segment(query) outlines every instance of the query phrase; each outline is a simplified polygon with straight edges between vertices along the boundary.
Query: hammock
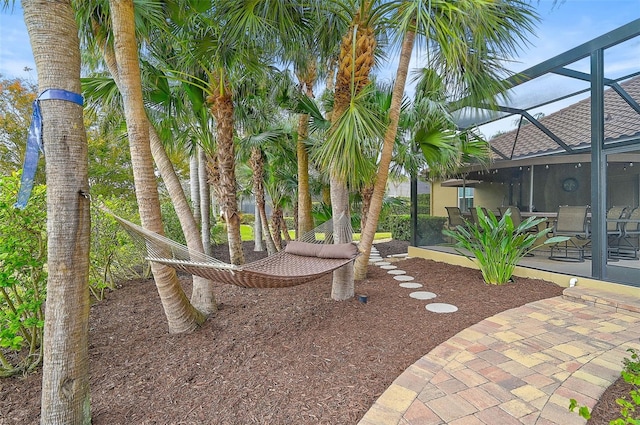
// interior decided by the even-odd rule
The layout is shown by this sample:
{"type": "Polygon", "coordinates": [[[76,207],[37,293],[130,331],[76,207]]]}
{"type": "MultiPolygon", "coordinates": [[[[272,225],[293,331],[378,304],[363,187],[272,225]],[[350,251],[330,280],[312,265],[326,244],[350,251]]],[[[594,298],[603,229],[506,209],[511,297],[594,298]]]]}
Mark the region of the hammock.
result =
{"type": "MultiPolygon", "coordinates": [[[[307,283],[330,273],[354,260],[360,252],[354,243],[334,243],[333,220],[329,220],[306,234],[298,241],[290,241],[284,250],[263,259],[243,265],[229,264],[202,253],[190,251],[187,247],[108,212],[120,223],[134,239],[145,246],[148,260],[169,266],[177,270],[218,282],[250,288],[283,288],[307,283]]],[[[347,220],[340,220],[341,237],[335,238],[338,242],[346,240],[347,232],[351,237],[351,227],[347,220]]]]}

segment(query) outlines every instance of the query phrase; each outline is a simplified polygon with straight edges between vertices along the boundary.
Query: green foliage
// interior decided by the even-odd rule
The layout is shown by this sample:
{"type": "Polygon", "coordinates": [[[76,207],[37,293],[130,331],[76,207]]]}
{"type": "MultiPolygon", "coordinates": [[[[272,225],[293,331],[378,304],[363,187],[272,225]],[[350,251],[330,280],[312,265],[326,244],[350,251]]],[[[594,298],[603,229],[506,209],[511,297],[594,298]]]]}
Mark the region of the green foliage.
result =
{"type": "MultiPolygon", "coordinates": [[[[92,228],[90,258],[89,288],[92,294],[97,300],[101,300],[104,296],[105,291],[115,289],[118,282],[138,278],[149,276],[150,270],[148,263],[141,254],[141,250],[122,227],[111,217],[92,205],[91,213],[92,217],[92,228]]],[[[101,203],[121,216],[132,221],[137,221],[137,207],[135,202],[120,198],[113,199],[100,199],[101,203]]]]}
{"type": "Polygon", "coordinates": [[[429,215],[431,214],[430,207],[430,200],[431,194],[426,193],[428,194],[418,194],[417,197],[417,202],[418,214],[420,215],[422,214],[429,215]]]}
{"type": "MultiPolygon", "coordinates": [[[[20,169],[24,156],[27,136],[32,114],[32,102],[36,97],[37,87],[28,81],[20,79],[3,79],[0,74],[0,169],[3,175],[9,175],[10,171],[20,169]]],[[[44,182],[44,174],[41,169],[37,174],[36,182],[44,182]]]]}
{"type": "Polygon", "coordinates": [[[23,211],[12,207],[16,200],[19,186],[19,173],[14,173],[10,176],[0,178],[0,264],[0,376],[6,376],[31,370],[40,363],[42,356],[41,348],[43,335],[44,317],[43,303],[46,296],[46,284],[47,274],[45,269],[47,249],[45,186],[35,185],[27,207],[23,211]]]}
{"type": "Polygon", "coordinates": [[[570,399],[569,411],[574,412],[575,408],[578,407],[578,414],[585,419],[588,420],[591,418],[591,413],[588,407],[586,406],[578,406],[578,402],[574,399],[570,399]]]}
{"type": "MultiPolygon", "coordinates": [[[[551,230],[546,228],[536,233],[528,232],[545,220],[530,217],[523,221],[516,227],[513,223],[510,210],[499,219],[490,211],[485,215],[481,208],[477,208],[479,224],[467,223],[467,226],[459,226],[454,230],[443,229],[443,234],[457,242],[455,246],[457,251],[471,259],[474,256],[486,283],[498,285],[507,283],[511,278],[516,265],[523,257],[537,247],[542,239],[551,230]],[[469,253],[461,251],[462,248],[466,249],[469,253]]],[[[564,237],[554,237],[545,240],[544,244],[561,242],[568,239],[564,237]]]]}
{"type": "MultiPolygon", "coordinates": [[[[638,353],[635,349],[631,348],[626,351],[631,353],[631,358],[625,358],[623,361],[624,367],[621,374],[625,382],[631,385],[632,389],[629,394],[629,399],[625,396],[616,400],[616,402],[620,407],[620,417],[609,422],[610,425],[640,425],[640,416],[638,416],[640,404],[640,357],[638,353]]],[[[579,406],[575,399],[570,399],[569,409],[572,413],[578,406],[578,414],[582,417],[587,420],[591,418],[591,412],[587,406],[579,406]]]]}
{"type": "Polygon", "coordinates": [[[621,374],[624,380],[633,387],[629,394],[629,398],[623,397],[616,400],[616,402],[620,407],[620,413],[621,417],[611,422],[610,425],[640,425],[640,358],[638,352],[633,349],[626,350],[631,353],[631,358],[624,358],[624,368],[621,374]]]}
{"type": "Polygon", "coordinates": [[[378,228],[386,231],[390,231],[392,235],[393,239],[406,241],[410,240],[411,234],[410,215],[391,215],[387,216],[386,221],[383,228],[379,223],[378,228]]]}
{"type": "Polygon", "coordinates": [[[180,223],[176,212],[173,206],[170,201],[165,201],[161,203],[161,211],[165,234],[166,237],[181,244],[186,245],[186,240],[180,223]]]}
{"type": "MultiPolygon", "coordinates": [[[[442,231],[447,218],[441,217],[435,217],[425,214],[419,214],[417,222],[417,239],[416,243],[419,245],[436,245],[443,242],[442,231]]],[[[410,214],[405,214],[401,215],[391,215],[387,217],[385,224],[379,224],[378,228],[382,231],[387,230],[392,233],[393,239],[407,241],[411,241],[411,218],[410,214]]]]}
{"type": "Polygon", "coordinates": [[[443,234],[442,232],[447,219],[444,217],[436,217],[425,214],[418,213],[417,232],[417,236],[416,245],[436,245],[444,242],[443,234]]]}
{"type": "MultiPolygon", "coordinates": [[[[246,213],[242,213],[241,218],[241,224],[248,225],[253,225],[255,222],[255,216],[254,214],[246,213]]],[[[286,217],[285,220],[287,219],[286,217]]]]}

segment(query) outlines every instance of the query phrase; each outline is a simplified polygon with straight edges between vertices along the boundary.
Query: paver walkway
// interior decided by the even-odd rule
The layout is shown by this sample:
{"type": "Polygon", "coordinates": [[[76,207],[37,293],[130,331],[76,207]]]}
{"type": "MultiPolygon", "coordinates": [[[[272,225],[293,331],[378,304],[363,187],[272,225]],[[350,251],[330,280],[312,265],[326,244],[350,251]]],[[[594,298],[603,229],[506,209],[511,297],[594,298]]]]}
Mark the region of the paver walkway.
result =
{"type": "Polygon", "coordinates": [[[640,349],[640,296],[633,297],[601,292],[576,286],[565,290],[564,296],[538,301],[496,315],[468,328],[437,347],[403,372],[379,398],[362,419],[359,425],[430,425],[441,424],[464,425],[556,424],[561,425],[585,424],[586,420],[568,410],[569,399],[574,398],[581,405],[593,406],[606,388],[620,376],[623,358],[629,355],[628,348],[640,349]]]}

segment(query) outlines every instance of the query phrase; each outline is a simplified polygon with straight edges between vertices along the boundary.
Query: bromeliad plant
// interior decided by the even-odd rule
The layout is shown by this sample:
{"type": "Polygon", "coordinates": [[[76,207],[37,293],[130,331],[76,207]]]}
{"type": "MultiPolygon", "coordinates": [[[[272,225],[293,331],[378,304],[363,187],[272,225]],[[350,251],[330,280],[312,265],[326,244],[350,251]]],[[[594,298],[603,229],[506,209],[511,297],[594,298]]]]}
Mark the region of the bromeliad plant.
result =
{"type": "Polygon", "coordinates": [[[540,231],[533,231],[546,219],[530,217],[515,226],[509,209],[499,220],[490,210],[485,216],[481,208],[477,208],[478,216],[478,224],[467,222],[466,226],[457,226],[455,230],[443,230],[444,234],[456,241],[455,247],[457,252],[476,262],[482,273],[485,282],[496,285],[506,284],[511,278],[516,265],[521,259],[542,244],[552,244],[565,241],[567,237],[558,237],[546,238],[547,233],[551,230],[546,228],[540,231]]]}

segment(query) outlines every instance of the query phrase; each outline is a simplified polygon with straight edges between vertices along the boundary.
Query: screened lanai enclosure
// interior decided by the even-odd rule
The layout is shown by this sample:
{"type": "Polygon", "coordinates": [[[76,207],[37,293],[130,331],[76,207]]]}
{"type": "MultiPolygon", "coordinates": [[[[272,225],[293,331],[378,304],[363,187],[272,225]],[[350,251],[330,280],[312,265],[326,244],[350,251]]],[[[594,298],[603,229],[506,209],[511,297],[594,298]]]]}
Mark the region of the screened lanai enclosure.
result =
{"type": "MultiPolygon", "coordinates": [[[[510,77],[506,81],[510,88],[497,109],[464,107],[454,111],[459,128],[488,128],[507,121],[516,126],[514,130],[490,137],[492,160],[489,166],[469,165],[447,181],[433,182],[431,206],[432,215],[446,216],[444,205],[455,205],[463,211],[475,206],[483,206],[496,211],[505,206],[517,206],[525,215],[554,216],[563,205],[588,206],[589,257],[591,261],[591,277],[601,280],[640,286],[640,94],[640,18],[625,25],[510,77]],[[633,64],[631,70],[620,71],[619,61],[633,64]]],[[[413,178],[412,245],[422,246],[417,223],[421,197],[413,178]]]]}

